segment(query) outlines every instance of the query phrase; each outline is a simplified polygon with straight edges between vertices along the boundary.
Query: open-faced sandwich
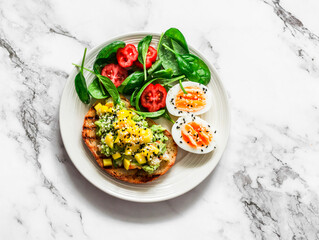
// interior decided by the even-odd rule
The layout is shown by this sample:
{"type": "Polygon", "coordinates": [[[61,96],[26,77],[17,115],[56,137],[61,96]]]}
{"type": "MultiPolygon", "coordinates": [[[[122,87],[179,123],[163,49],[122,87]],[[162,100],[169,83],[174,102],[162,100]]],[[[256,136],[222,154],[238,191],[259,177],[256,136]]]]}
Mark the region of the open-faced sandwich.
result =
{"type": "Polygon", "coordinates": [[[126,43],[122,41],[115,41],[108,44],[98,53],[91,69],[84,67],[86,48],[81,65],[73,64],[81,69],[75,78],[75,88],[80,100],[84,103],[90,104],[92,98],[97,100],[89,110],[85,117],[82,134],[84,141],[94,156],[98,165],[115,178],[132,183],[143,183],[151,181],[166,173],[174,164],[177,153],[177,145],[186,151],[197,154],[205,154],[215,149],[215,135],[216,131],[211,123],[207,122],[199,116],[208,111],[212,105],[212,93],[208,87],[211,77],[210,69],[202,59],[190,52],[183,34],[177,28],[171,28],[162,34],[157,47],[151,46],[152,36],[148,35],[141,39],[137,45],[126,43]],[[172,135],[160,125],[156,125],[150,118],[164,117],[172,123],[172,135]],[[95,76],[94,80],[87,86],[83,73],[84,69],[95,76]],[[172,120],[171,115],[179,117],[176,121],[172,120]],[[130,101],[119,95],[124,94],[130,101]]]}
{"type": "Polygon", "coordinates": [[[162,127],[150,119],[147,119],[137,114],[126,99],[122,97],[122,102],[114,106],[112,99],[108,99],[105,104],[98,103],[89,110],[85,117],[83,127],[82,136],[85,143],[91,151],[99,166],[114,177],[121,180],[132,183],[143,183],[151,181],[157,178],[165,173],[174,165],[177,153],[177,147],[170,133],[162,127]]]}

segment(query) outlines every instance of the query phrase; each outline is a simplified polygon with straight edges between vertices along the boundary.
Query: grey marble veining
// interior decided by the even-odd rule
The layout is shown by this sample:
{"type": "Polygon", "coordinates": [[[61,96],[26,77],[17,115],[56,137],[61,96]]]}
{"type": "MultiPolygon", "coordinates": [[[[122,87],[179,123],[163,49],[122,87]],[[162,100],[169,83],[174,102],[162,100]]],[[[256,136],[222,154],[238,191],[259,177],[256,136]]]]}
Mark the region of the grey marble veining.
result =
{"type": "Polygon", "coordinates": [[[319,239],[319,96],[319,23],[317,15],[319,4],[316,0],[298,1],[276,0],[184,1],[182,10],[179,2],[165,1],[51,1],[30,0],[26,1],[0,1],[0,79],[2,87],[0,111],[0,136],[2,155],[0,174],[0,239],[100,239],[108,232],[108,236],[123,239],[132,238],[173,239],[177,237],[187,239],[319,239]],[[229,143],[224,155],[214,172],[200,185],[188,193],[175,199],[159,203],[141,204],[120,200],[101,192],[84,179],[76,169],[65,152],[59,131],[58,114],[60,99],[65,82],[72,67],[71,63],[80,59],[84,48],[91,48],[111,37],[125,32],[140,31],[161,32],[172,26],[180,28],[189,43],[203,53],[217,69],[229,95],[232,118],[232,128],[229,143]]]}

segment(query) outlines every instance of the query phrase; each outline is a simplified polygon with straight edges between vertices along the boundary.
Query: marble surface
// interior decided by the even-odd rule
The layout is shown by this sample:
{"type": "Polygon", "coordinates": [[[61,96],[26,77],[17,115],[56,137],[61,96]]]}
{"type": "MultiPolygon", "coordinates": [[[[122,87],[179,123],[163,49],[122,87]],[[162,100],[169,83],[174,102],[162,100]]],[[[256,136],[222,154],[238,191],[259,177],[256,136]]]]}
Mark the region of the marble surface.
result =
{"type": "Polygon", "coordinates": [[[0,5],[0,79],[1,83],[0,106],[0,139],[2,155],[0,169],[0,239],[100,239],[104,237],[152,239],[251,239],[319,239],[319,20],[319,2],[315,0],[274,0],[182,1],[128,1],[83,1],[1,0],[0,5]],[[161,32],[173,26],[179,28],[184,34],[190,44],[204,53],[217,69],[228,93],[231,108],[232,128],[228,146],[218,166],[206,180],[193,190],[175,199],[159,203],[141,204],[119,200],[97,189],[80,175],[65,152],[59,132],[58,114],[60,97],[73,62],[80,60],[85,46],[89,49],[113,36],[133,31],[161,32]]]}

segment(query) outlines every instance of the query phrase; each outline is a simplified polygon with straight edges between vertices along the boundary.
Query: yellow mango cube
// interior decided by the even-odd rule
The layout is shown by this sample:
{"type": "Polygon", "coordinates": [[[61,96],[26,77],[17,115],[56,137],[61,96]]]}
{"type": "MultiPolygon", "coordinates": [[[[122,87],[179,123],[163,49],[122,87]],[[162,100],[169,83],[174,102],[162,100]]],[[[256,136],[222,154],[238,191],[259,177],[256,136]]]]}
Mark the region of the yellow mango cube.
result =
{"type": "Polygon", "coordinates": [[[153,135],[151,129],[145,129],[147,130],[142,130],[141,132],[142,142],[144,143],[148,143],[152,141],[153,135]]]}
{"type": "Polygon", "coordinates": [[[103,165],[104,167],[111,166],[112,166],[112,159],[103,159],[103,165]]]}
{"type": "Polygon", "coordinates": [[[124,168],[127,170],[129,170],[131,162],[130,164],[130,160],[126,159],[124,159],[123,163],[124,161],[124,168]]]}
{"type": "Polygon", "coordinates": [[[112,155],[113,159],[117,159],[121,157],[121,154],[117,152],[118,153],[116,153],[112,155]]]}
{"type": "Polygon", "coordinates": [[[144,155],[140,153],[137,153],[135,156],[136,161],[140,164],[142,164],[146,163],[146,159],[144,155]]]}
{"type": "Polygon", "coordinates": [[[113,135],[110,133],[108,133],[105,138],[105,144],[108,145],[112,150],[113,146],[113,135]]]}

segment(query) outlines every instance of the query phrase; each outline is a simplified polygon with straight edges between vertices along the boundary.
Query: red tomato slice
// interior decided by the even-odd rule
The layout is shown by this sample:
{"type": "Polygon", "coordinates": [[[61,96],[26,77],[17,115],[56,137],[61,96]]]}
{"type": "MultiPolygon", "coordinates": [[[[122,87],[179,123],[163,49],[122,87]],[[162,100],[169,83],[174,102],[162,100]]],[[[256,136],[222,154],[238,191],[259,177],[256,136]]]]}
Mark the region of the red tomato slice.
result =
{"type": "Polygon", "coordinates": [[[108,77],[114,84],[117,87],[121,85],[123,81],[127,78],[128,74],[127,70],[116,64],[112,64],[114,63],[110,64],[109,64],[104,67],[101,72],[101,75],[108,77]]]}
{"type": "MultiPolygon", "coordinates": [[[[146,64],[146,69],[148,69],[152,66],[152,62],[147,59],[146,58],[146,62],[145,66],[146,64]]],[[[139,62],[139,60],[135,61],[135,64],[138,68],[143,69],[144,69],[143,66],[143,64],[139,62]]]]}
{"type": "Polygon", "coordinates": [[[149,46],[147,54],[147,59],[149,59],[152,63],[156,61],[157,55],[157,50],[151,46],[149,46]]]}
{"type": "MultiPolygon", "coordinates": [[[[146,59],[146,64],[145,64],[147,69],[151,67],[153,62],[155,62],[157,57],[157,50],[151,46],[149,46],[146,59]]],[[[137,60],[135,63],[136,66],[142,69],[143,69],[143,64],[141,63],[137,60]]]]}
{"type": "Polygon", "coordinates": [[[133,65],[134,61],[136,61],[138,57],[138,52],[136,48],[133,44],[127,44],[124,48],[118,49],[116,57],[117,57],[117,60],[120,66],[124,68],[129,67],[133,65]]]}
{"type": "Polygon", "coordinates": [[[145,89],[142,94],[141,97],[141,102],[142,106],[146,108],[149,112],[154,112],[159,110],[160,109],[165,107],[166,103],[166,98],[167,92],[165,88],[161,85],[160,84],[152,85],[154,84],[149,84],[145,89]]]}

